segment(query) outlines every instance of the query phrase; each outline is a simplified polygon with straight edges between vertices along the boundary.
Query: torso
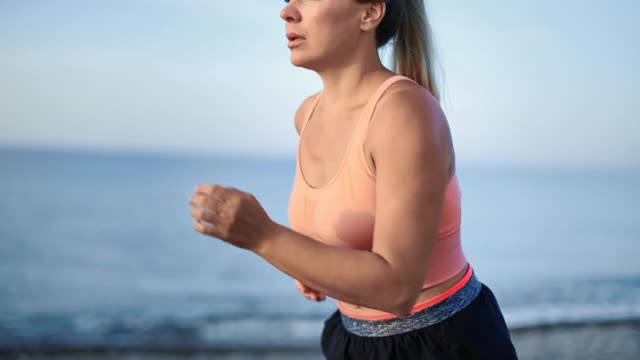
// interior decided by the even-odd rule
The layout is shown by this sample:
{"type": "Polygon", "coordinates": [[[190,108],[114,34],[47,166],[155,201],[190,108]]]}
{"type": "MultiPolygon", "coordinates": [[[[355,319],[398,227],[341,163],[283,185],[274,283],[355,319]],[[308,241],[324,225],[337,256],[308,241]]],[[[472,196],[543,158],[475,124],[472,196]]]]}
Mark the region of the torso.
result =
{"type": "MultiPolygon", "coordinates": [[[[338,171],[355,126],[358,115],[363,109],[366,103],[354,107],[346,111],[339,111],[323,108],[322,104],[318,104],[313,115],[314,119],[305,130],[305,140],[301,142],[300,155],[300,165],[307,183],[314,188],[318,188],[328,183],[338,171]]],[[[416,303],[430,299],[442,293],[451,287],[463,277],[467,269],[467,266],[450,279],[430,287],[424,288],[420,293],[416,303]]],[[[341,305],[347,309],[364,315],[384,313],[382,311],[341,301],[341,305]]],[[[368,137],[364,146],[366,159],[371,169],[375,169],[375,160],[372,153],[375,144],[369,143],[369,139],[376,137],[368,137]]]]}

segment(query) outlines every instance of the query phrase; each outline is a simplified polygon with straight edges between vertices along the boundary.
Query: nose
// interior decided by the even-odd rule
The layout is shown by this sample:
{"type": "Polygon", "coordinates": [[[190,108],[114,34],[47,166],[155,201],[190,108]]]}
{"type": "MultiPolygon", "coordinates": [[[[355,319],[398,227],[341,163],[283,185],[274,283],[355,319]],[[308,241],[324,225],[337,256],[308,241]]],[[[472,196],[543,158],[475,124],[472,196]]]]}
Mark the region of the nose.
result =
{"type": "Polygon", "coordinates": [[[280,11],[280,16],[284,21],[288,23],[295,22],[299,22],[300,20],[300,13],[296,7],[295,2],[296,1],[289,1],[284,8],[280,11]]]}

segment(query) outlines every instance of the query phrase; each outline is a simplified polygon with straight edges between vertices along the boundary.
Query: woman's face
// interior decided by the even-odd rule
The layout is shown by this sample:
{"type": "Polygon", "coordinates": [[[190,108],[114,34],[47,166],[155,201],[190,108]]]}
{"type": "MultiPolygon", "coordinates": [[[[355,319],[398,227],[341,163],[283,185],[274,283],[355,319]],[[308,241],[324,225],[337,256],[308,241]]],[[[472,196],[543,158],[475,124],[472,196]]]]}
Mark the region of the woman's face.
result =
{"type": "Polygon", "coordinates": [[[361,35],[360,27],[362,18],[366,11],[366,4],[362,4],[352,0],[289,0],[279,15],[286,22],[285,27],[291,54],[291,61],[294,65],[316,70],[321,70],[327,67],[332,63],[339,63],[344,56],[351,53],[357,48],[361,35]],[[297,38],[291,41],[290,36],[294,34],[297,38]]]}

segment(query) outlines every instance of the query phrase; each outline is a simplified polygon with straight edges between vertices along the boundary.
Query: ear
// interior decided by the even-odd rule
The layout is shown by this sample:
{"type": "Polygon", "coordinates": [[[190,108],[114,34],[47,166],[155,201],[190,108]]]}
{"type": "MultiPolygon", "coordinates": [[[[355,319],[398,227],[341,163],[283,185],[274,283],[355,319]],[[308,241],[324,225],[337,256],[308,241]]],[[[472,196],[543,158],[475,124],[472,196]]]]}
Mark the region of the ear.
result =
{"type": "Polygon", "coordinates": [[[362,31],[371,31],[375,29],[383,19],[386,12],[386,5],[384,1],[374,2],[369,3],[363,12],[361,20],[360,27],[362,31]]]}

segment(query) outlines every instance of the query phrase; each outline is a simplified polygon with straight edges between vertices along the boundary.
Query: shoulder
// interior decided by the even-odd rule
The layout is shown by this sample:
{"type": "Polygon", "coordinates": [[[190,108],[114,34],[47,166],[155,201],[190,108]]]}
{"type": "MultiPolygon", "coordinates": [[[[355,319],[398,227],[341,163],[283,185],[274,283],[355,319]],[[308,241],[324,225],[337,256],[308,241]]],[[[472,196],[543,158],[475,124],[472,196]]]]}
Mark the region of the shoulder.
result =
{"type": "Polygon", "coordinates": [[[320,93],[321,92],[319,92],[307,97],[298,108],[295,115],[295,127],[298,134],[299,135],[305,120],[308,116],[311,110],[312,104],[320,93]]]}
{"type": "MultiPolygon", "coordinates": [[[[390,115],[395,114],[394,118],[398,118],[402,121],[412,121],[422,125],[426,122],[441,122],[446,121],[444,114],[437,100],[427,89],[411,81],[405,80],[393,83],[385,92],[379,100],[373,118],[377,117],[382,118],[390,115]]],[[[377,124],[385,121],[376,120],[377,124]]]]}
{"type": "Polygon", "coordinates": [[[374,164],[380,161],[385,157],[390,157],[390,162],[403,156],[414,156],[419,154],[442,164],[439,160],[446,162],[452,150],[448,123],[437,99],[425,88],[413,82],[404,80],[393,83],[380,98],[372,115],[367,133],[366,148],[370,154],[374,164]]]}

